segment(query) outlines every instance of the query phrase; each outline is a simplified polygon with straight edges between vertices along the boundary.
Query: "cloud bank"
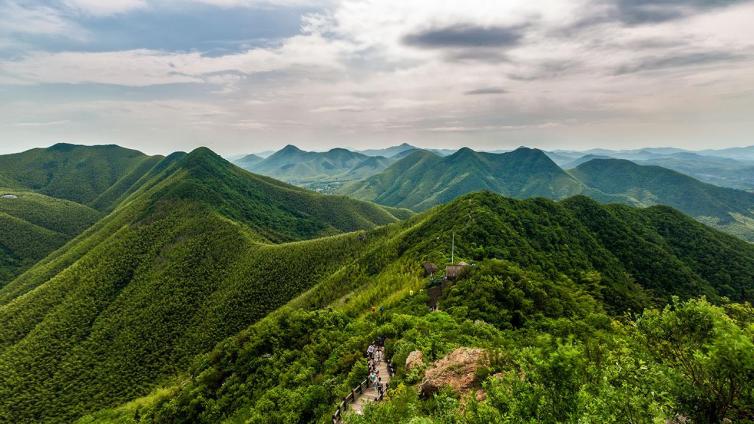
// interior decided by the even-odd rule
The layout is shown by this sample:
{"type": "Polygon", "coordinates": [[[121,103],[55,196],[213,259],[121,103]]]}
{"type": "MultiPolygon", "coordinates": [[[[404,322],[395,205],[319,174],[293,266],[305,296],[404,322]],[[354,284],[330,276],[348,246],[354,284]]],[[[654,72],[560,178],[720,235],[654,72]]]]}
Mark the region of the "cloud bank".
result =
{"type": "Polygon", "coordinates": [[[0,0],[0,12],[11,24],[0,27],[0,133],[10,150],[64,139],[83,142],[118,142],[164,152],[204,144],[229,153],[263,150],[294,142],[308,148],[394,144],[405,141],[431,146],[468,145],[481,148],[505,148],[525,144],[543,147],[633,147],[639,145],[670,145],[707,148],[712,141],[721,145],[749,144],[754,124],[746,118],[754,103],[754,1],[663,0],[487,1],[468,0],[463,2],[342,0],[313,3],[293,0],[195,0],[191,3],[147,0],[118,0],[111,2],[68,0],[41,5],[11,0],[0,0]],[[146,22],[170,22],[170,17],[185,14],[270,14],[282,20],[298,15],[299,30],[281,35],[272,22],[245,37],[243,27],[224,28],[215,21],[193,45],[176,48],[171,39],[187,28],[171,32],[146,22]],[[116,24],[143,31],[153,43],[145,47],[110,30],[116,24]],[[56,122],[46,126],[16,125],[25,122],[56,122]]]}

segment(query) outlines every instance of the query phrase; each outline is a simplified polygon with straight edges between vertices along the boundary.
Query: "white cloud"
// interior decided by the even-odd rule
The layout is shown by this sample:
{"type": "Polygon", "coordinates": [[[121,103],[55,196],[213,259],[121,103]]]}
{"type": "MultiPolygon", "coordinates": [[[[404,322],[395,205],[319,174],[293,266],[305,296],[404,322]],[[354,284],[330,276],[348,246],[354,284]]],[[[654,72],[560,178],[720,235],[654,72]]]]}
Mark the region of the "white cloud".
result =
{"type": "MultiPolygon", "coordinates": [[[[131,120],[157,125],[151,116],[185,121],[204,130],[231,135],[245,131],[265,131],[281,141],[303,136],[337,141],[363,132],[391,138],[429,137],[449,143],[473,132],[479,143],[495,143],[498,138],[516,144],[549,138],[602,139],[606,125],[619,123],[623,134],[665,133],[697,116],[717,116],[714,111],[753,103],[724,97],[754,83],[754,2],[745,2],[660,22],[627,25],[620,18],[602,19],[614,11],[609,0],[527,1],[346,0],[328,3],[327,11],[303,17],[301,33],[274,44],[222,56],[207,56],[197,52],[172,52],[148,49],[108,52],[32,52],[18,59],[0,61],[0,76],[5,84],[72,83],[114,84],[130,87],[188,83],[212,85],[211,95],[171,109],[162,103],[127,104],[131,120]],[[486,36],[489,28],[516,31],[503,46],[490,43],[483,49],[474,48],[473,41],[448,42],[446,36],[486,36]],[[430,49],[406,42],[406,37],[427,32],[442,36],[430,49]],[[499,86],[500,95],[470,96],[465,93],[489,90],[499,86]],[[461,25],[474,31],[444,31],[461,25]],[[189,110],[205,110],[199,118],[189,110]]],[[[296,0],[192,0],[221,7],[267,7],[304,5],[296,0]]],[[[119,0],[105,15],[140,1],[119,0]]],[[[68,105],[72,109],[91,111],[84,104],[68,105]]],[[[52,20],[42,27],[59,32],[52,20]]],[[[371,135],[362,135],[363,143],[369,142],[371,135]]]]}
{"type": "Polygon", "coordinates": [[[251,74],[303,67],[310,71],[322,68],[332,69],[341,67],[338,56],[341,50],[348,47],[343,43],[329,42],[317,34],[290,38],[279,47],[267,49],[261,48],[224,56],[205,56],[198,52],[176,53],[144,49],[112,52],[70,52],[54,53],[36,52],[17,60],[7,60],[0,62],[0,73],[15,78],[18,83],[70,83],[75,84],[88,83],[111,84],[130,86],[143,86],[179,83],[220,83],[237,82],[239,77],[218,74],[237,72],[243,74],[251,74]]]}

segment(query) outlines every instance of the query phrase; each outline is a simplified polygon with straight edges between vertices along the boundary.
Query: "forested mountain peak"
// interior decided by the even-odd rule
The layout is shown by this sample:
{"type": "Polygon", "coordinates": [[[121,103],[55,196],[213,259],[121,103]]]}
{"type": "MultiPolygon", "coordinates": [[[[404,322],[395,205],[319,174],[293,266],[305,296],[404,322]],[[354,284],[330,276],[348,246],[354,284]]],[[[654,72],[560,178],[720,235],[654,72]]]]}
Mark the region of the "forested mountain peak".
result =
{"type": "Polygon", "coordinates": [[[86,146],[60,143],[48,148],[33,149],[20,153],[0,156],[0,174],[6,179],[14,181],[19,187],[39,192],[51,196],[71,200],[94,207],[100,210],[110,210],[124,194],[133,188],[137,181],[163,158],[159,156],[148,156],[138,151],[113,145],[86,146]]]}
{"type": "Polygon", "coordinates": [[[640,165],[630,161],[621,159],[593,159],[572,170],[572,174],[588,186],[609,194],[620,194],[633,198],[642,205],[664,204],[672,206],[696,217],[707,217],[719,220],[713,223],[728,224],[736,218],[733,213],[753,219],[754,203],[754,194],[740,190],[721,187],[699,181],[691,177],[663,167],[650,165],[640,165]]]}
{"type": "Polygon", "coordinates": [[[453,199],[463,194],[480,190],[489,190],[518,198],[536,196],[543,196],[558,199],[582,192],[584,186],[560,168],[539,149],[520,148],[512,152],[498,154],[478,152],[466,147],[446,157],[441,157],[429,151],[421,150],[412,153],[390,166],[381,173],[362,181],[344,186],[341,192],[361,199],[375,201],[379,203],[422,210],[453,199]]]}

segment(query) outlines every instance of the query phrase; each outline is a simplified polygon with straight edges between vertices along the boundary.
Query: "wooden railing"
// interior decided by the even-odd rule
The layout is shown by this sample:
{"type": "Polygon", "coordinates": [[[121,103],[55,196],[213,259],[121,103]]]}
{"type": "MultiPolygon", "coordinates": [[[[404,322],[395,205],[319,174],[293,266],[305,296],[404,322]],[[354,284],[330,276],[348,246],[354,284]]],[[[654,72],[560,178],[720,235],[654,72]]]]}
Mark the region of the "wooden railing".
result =
{"type": "MultiPolygon", "coordinates": [[[[333,424],[338,424],[342,421],[342,416],[347,410],[349,405],[353,403],[357,398],[357,393],[362,395],[369,386],[368,379],[364,379],[360,384],[353,388],[347,396],[345,396],[338,406],[335,412],[332,416],[333,424]]],[[[378,377],[377,384],[378,397],[374,401],[379,401],[383,399],[385,394],[386,388],[383,384],[380,377],[379,379],[378,377]]],[[[391,373],[394,372],[390,363],[389,368],[391,373]]]]}
{"type": "MultiPolygon", "coordinates": [[[[349,405],[356,401],[357,397],[357,393],[362,395],[369,386],[369,382],[368,379],[364,379],[361,383],[352,389],[349,394],[342,399],[332,417],[333,424],[338,424],[341,422],[343,414],[347,411],[349,405]]],[[[387,388],[385,384],[382,383],[381,377],[378,377],[377,384],[378,397],[374,400],[379,401],[383,399],[387,388]]],[[[391,360],[387,360],[387,364],[388,372],[390,377],[395,376],[395,368],[391,360]]]]}

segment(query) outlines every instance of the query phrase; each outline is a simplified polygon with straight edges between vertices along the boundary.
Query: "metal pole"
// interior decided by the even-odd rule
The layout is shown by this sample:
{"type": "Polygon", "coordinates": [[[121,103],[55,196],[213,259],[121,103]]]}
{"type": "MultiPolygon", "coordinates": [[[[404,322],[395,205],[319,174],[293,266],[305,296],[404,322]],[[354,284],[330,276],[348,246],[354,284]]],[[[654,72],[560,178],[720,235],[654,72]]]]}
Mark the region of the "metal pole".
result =
{"type": "Polygon", "coordinates": [[[453,230],[452,235],[452,247],[451,260],[451,264],[454,264],[454,237],[455,233],[453,230]]]}

